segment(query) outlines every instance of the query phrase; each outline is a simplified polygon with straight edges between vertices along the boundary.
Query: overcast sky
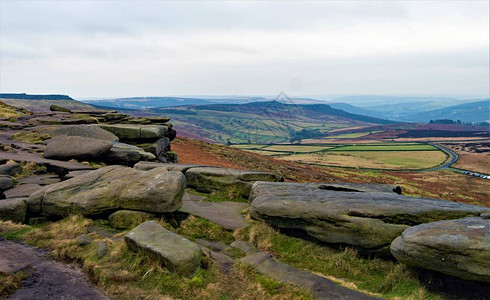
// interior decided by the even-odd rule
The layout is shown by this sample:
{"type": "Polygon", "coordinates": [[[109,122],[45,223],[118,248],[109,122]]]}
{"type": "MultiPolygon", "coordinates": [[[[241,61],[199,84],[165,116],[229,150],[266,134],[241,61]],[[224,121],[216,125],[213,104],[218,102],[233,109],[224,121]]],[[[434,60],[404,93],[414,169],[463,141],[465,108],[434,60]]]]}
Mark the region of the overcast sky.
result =
{"type": "Polygon", "coordinates": [[[16,1],[0,0],[0,92],[57,93],[67,94],[75,98],[141,96],[188,95],[276,95],[283,90],[291,96],[341,94],[425,95],[475,95],[490,96],[489,27],[489,1],[399,1],[279,2],[241,2],[95,1],[16,1]]]}

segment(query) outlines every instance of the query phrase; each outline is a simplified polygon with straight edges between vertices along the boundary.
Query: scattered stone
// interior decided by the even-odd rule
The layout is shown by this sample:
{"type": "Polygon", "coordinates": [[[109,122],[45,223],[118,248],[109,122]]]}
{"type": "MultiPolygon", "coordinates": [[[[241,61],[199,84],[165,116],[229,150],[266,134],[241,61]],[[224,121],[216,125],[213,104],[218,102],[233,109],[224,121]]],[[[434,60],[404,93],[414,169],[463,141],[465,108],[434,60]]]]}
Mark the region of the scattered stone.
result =
{"type": "Polygon", "coordinates": [[[165,136],[168,130],[168,126],[158,125],[134,125],[130,124],[124,125],[120,124],[114,125],[100,124],[99,127],[112,133],[119,137],[122,140],[135,140],[154,139],[158,139],[165,136]]]}
{"type": "Polygon", "coordinates": [[[128,247],[134,251],[142,251],[154,257],[158,257],[166,268],[172,271],[182,275],[192,276],[200,268],[201,255],[201,251],[198,245],[184,238],[165,229],[155,221],[149,221],[139,225],[124,237],[128,247]]]}
{"type": "Polygon", "coordinates": [[[108,254],[109,250],[107,245],[105,241],[98,241],[97,244],[97,258],[100,259],[104,257],[108,254]]]}
{"type": "Polygon", "coordinates": [[[218,242],[209,241],[201,239],[195,239],[194,242],[201,246],[211,249],[213,251],[219,252],[226,251],[231,249],[231,247],[220,241],[218,242]]]}
{"type": "Polygon", "coordinates": [[[11,198],[28,197],[32,194],[42,189],[42,186],[38,184],[33,184],[29,183],[27,184],[23,184],[16,187],[8,190],[4,192],[6,198],[11,198]]]}
{"type": "Polygon", "coordinates": [[[270,254],[260,252],[245,257],[240,261],[247,265],[251,266],[258,272],[274,279],[280,282],[293,284],[306,289],[312,293],[315,299],[342,300],[350,299],[354,300],[363,299],[380,299],[363,294],[359,292],[342,287],[327,279],[318,275],[297,269],[293,267],[275,260],[270,254]]]}
{"type": "Polygon", "coordinates": [[[209,258],[215,262],[219,269],[221,273],[226,274],[230,273],[231,269],[232,271],[234,260],[227,255],[220,253],[215,252],[201,245],[201,249],[204,254],[209,258]]]}
{"type": "Polygon", "coordinates": [[[399,236],[403,231],[411,226],[434,221],[480,215],[483,212],[489,212],[489,208],[435,199],[408,197],[390,193],[374,193],[335,191],[321,189],[308,184],[291,184],[273,185],[262,182],[257,182],[252,189],[252,202],[250,208],[250,216],[254,219],[264,220],[274,226],[290,230],[300,230],[312,237],[327,243],[352,245],[363,251],[385,255],[390,255],[389,248],[392,241],[399,236]]]}
{"type": "Polygon", "coordinates": [[[83,137],[103,140],[114,141],[118,141],[119,139],[117,136],[95,125],[74,125],[72,126],[62,126],[56,129],[47,131],[49,135],[54,137],[59,136],[79,136],[83,137]]]}
{"type": "Polygon", "coordinates": [[[231,247],[238,249],[244,253],[248,255],[250,255],[258,252],[256,247],[252,244],[246,241],[236,240],[238,241],[234,241],[231,245],[231,247]]]}
{"type": "Polygon", "coordinates": [[[7,163],[9,164],[0,165],[0,174],[3,175],[15,176],[16,175],[22,173],[22,168],[20,164],[16,163],[7,163]]]}
{"type": "Polygon", "coordinates": [[[71,110],[54,104],[53,103],[50,107],[50,111],[55,111],[62,112],[71,113],[71,110]]]}
{"type": "Polygon", "coordinates": [[[141,171],[130,168],[118,166],[111,166],[101,168],[89,173],[81,175],[59,183],[47,186],[30,197],[28,201],[29,209],[35,212],[42,207],[42,212],[48,215],[67,215],[71,214],[96,215],[120,209],[138,210],[157,213],[172,212],[178,210],[181,206],[181,201],[185,186],[185,178],[181,172],[169,172],[164,168],[159,168],[149,171],[141,171]]]}
{"type": "Polygon", "coordinates": [[[230,201],[218,202],[196,201],[186,201],[184,197],[180,211],[201,217],[222,227],[229,230],[233,230],[248,226],[248,223],[246,222],[244,216],[240,213],[249,206],[245,203],[234,202],[230,201]]]}
{"type": "Polygon", "coordinates": [[[232,195],[248,198],[253,184],[257,181],[283,181],[282,177],[275,175],[271,173],[233,169],[227,169],[211,167],[198,167],[190,169],[185,173],[188,186],[202,192],[210,193],[214,191],[227,192],[232,195]]]}
{"type": "Polygon", "coordinates": [[[203,165],[185,164],[167,163],[155,162],[141,161],[134,165],[134,168],[140,170],[151,170],[158,167],[163,167],[167,168],[168,171],[179,171],[183,173],[184,173],[191,168],[202,167],[209,167],[203,165]]]}
{"type": "Polygon", "coordinates": [[[89,245],[93,242],[92,238],[87,235],[83,234],[76,238],[77,245],[80,246],[84,246],[89,245]]]}
{"type": "Polygon", "coordinates": [[[44,158],[49,158],[66,160],[73,159],[87,159],[96,158],[108,152],[112,146],[112,142],[110,141],[74,136],[60,136],[50,141],[45,150],[44,158]]]}
{"type": "Polygon", "coordinates": [[[0,175],[0,192],[7,190],[12,188],[14,183],[13,182],[12,178],[8,176],[0,175]]]}
{"type": "Polygon", "coordinates": [[[13,198],[9,199],[0,200],[0,219],[3,220],[23,223],[25,220],[27,211],[26,198],[13,198]]]}
{"type": "Polygon", "coordinates": [[[114,235],[120,233],[119,231],[111,228],[96,226],[91,226],[87,228],[87,232],[90,233],[96,233],[99,237],[103,238],[107,238],[114,239],[114,235]]]}
{"type": "Polygon", "coordinates": [[[112,213],[108,218],[110,226],[117,229],[131,229],[142,223],[151,219],[155,216],[153,214],[137,211],[123,210],[119,210],[119,211],[112,213]]]}
{"type": "Polygon", "coordinates": [[[423,224],[405,230],[401,236],[395,239],[391,245],[391,252],[399,261],[408,265],[427,269],[439,272],[466,280],[490,282],[490,220],[476,217],[448,220],[423,224]]]}

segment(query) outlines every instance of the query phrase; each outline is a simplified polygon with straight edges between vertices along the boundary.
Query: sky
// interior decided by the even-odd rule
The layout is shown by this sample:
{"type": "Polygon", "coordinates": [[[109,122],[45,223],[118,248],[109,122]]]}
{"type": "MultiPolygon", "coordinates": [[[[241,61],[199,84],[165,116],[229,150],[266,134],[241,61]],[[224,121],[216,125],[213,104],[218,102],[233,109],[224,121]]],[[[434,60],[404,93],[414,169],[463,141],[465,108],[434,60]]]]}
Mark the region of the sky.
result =
{"type": "Polygon", "coordinates": [[[66,94],[76,98],[189,95],[276,95],[283,91],[292,96],[333,95],[418,95],[475,96],[490,97],[489,1],[325,1],[319,2],[291,1],[21,1],[0,0],[0,93],[66,94]]]}

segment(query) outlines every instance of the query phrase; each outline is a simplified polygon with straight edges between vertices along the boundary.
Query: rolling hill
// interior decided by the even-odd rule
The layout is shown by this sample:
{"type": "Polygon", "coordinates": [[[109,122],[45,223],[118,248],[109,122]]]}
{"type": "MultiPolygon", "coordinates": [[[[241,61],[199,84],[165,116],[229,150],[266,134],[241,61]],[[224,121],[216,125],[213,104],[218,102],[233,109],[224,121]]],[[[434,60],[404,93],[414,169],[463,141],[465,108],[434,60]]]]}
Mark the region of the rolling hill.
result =
{"type": "Polygon", "coordinates": [[[277,101],[269,101],[265,102],[255,102],[243,104],[218,104],[172,107],[168,108],[153,108],[150,112],[173,117],[172,121],[180,135],[193,135],[223,143],[278,143],[307,138],[322,136],[331,130],[356,126],[372,126],[378,124],[391,124],[391,121],[351,113],[323,104],[289,104],[277,101]]]}
{"type": "Polygon", "coordinates": [[[490,122],[490,98],[482,101],[478,101],[451,106],[445,108],[428,111],[419,113],[412,115],[406,117],[405,120],[409,121],[422,122],[428,122],[431,120],[447,119],[454,120],[459,120],[463,122],[490,122]]]}

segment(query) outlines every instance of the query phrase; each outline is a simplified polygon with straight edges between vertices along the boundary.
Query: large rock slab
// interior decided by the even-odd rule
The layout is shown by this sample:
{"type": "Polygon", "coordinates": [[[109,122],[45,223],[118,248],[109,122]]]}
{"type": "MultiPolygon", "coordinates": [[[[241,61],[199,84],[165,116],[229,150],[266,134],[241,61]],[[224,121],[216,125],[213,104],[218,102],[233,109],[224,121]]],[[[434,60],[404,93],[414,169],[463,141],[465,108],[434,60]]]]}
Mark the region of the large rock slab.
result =
{"type": "Polygon", "coordinates": [[[32,183],[26,183],[28,184],[23,184],[12,189],[8,190],[4,192],[6,198],[11,198],[28,197],[32,194],[42,189],[42,186],[38,184],[32,183]]]}
{"type": "Polygon", "coordinates": [[[185,178],[181,172],[169,172],[164,168],[159,168],[149,171],[141,171],[119,166],[109,166],[73,178],[59,183],[47,186],[32,195],[28,202],[30,211],[41,212],[48,215],[65,215],[72,214],[95,215],[120,209],[138,210],[157,213],[172,212],[178,210],[182,205],[181,201],[185,186],[185,178]]]}
{"type": "Polygon", "coordinates": [[[0,200],[0,220],[8,220],[16,222],[24,222],[26,217],[27,207],[26,202],[27,198],[12,198],[10,199],[0,200]]]}
{"type": "Polygon", "coordinates": [[[179,274],[189,276],[193,275],[200,268],[201,255],[201,251],[198,245],[184,238],[165,229],[155,221],[149,221],[141,224],[124,236],[124,238],[129,248],[135,251],[142,251],[161,260],[164,266],[170,270],[179,274]]]}
{"type": "Polygon", "coordinates": [[[13,182],[12,178],[9,176],[4,175],[0,175],[0,192],[7,190],[12,188],[14,183],[13,182]]]}
{"type": "Polygon", "coordinates": [[[142,149],[142,148],[132,145],[124,143],[118,142],[114,142],[111,151],[124,150],[136,152],[140,155],[140,159],[149,161],[150,160],[155,160],[156,156],[153,154],[142,149]]]}
{"type": "Polygon", "coordinates": [[[406,229],[414,225],[447,219],[455,219],[471,216],[477,216],[484,212],[490,211],[489,208],[434,199],[409,197],[390,193],[352,192],[325,190],[309,184],[274,184],[258,182],[252,188],[252,202],[250,208],[250,216],[255,219],[265,220],[274,226],[287,229],[304,231],[308,235],[321,241],[334,244],[344,244],[353,246],[369,252],[389,255],[389,247],[392,241],[400,235],[406,229]]]}
{"type": "Polygon", "coordinates": [[[117,136],[122,140],[137,140],[154,139],[158,139],[165,136],[168,130],[168,127],[163,125],[146,125],[120,124],[114,125],[100,124],[99,127],[112,133],[117,136]]]}
{"type": "Polygon", "coordinates": [[[422,224],[405,230],[402,235],[394,240],[391,245],[391,252],[399,261],[408,265],[428,269],[461,278],[466,280],[490,282],[490,220],[476,217],[449,220],[422,224]]]}
{"type": "Polygon", "coordinates": [[[60,136],[50,141],[46,147],[44,157],[47,158],[66,160],[73,159],[90,159],[98,157],[109,151],[112,147],[112,142],[110,141],[74,136],[60,136]]]}
{"type": "Polygon", "coordinates": [[[110,132],[99,127],[94,125],[75,125],[71,126],[62,126],[56,129],[50,130],[46,132],[53,137],[58,136],[78,136],[96,139],[112,141],[118,141],[119,139],[118,137],[110,132]]]}
{"type": "Polygon", "coordinates": [[[239,196],[248,198],[253,184],[257,181],[283,181],[283,178],[274,174],[265,172],[252,171],[233,169],[227,169],[212,167],[197,167],[188,169],[185,174],[186,176],[188,186],[197,190],[197,191],[209,193],[217,191],[218,192],[224,192],[234,196],[239,196]]]}
{"type": "Polygon", "coordinates": [[[330,280],[315,274],[300,270],[276,260],[268,253],[259,252],[245,257],[240,261],[252,267],[258,272],[268,276],[280,282],[294,284],[306,289],[311,292],[315,299],[341,300],[348,299],[354,300],[361,299],[380,299],[375,297],[369,296],[356,291],[345,288],[338,285],[330,280]]]}

